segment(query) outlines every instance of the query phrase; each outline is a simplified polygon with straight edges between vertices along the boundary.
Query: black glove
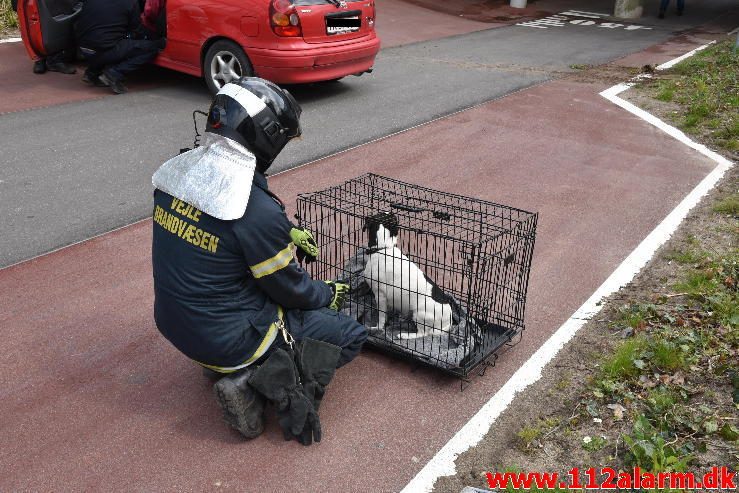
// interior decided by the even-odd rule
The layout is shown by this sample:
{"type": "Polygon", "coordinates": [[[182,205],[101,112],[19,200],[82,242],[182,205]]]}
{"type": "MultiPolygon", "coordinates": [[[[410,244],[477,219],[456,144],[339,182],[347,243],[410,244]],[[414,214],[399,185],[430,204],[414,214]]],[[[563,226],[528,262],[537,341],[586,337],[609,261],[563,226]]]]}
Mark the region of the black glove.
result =
{"type": "Polygon", "coordinates": [[[274,403],[277,410],[278,421],[282,429],[286,440],[296,439],[305,445],[310,445],[313,441],[320,442],[321,438],[321,429],[319,417],[311,402],[304,393],[303,388],[298,379],[298,373],[293,359],[288,352],[283,349],[277,349],[270,356],[254,373],[249,379],[249,384],[274,403]]]}
{"type": "Polygon", "coordinates": [[[327,386],[333,378],[339,359],[341,351],[341,347],[328,343],[308,338],[300,342],[298,351],[300,364],[302,368],[303,382],[303,392],[308,397],[316,411],[318,411],[327,386]]]}

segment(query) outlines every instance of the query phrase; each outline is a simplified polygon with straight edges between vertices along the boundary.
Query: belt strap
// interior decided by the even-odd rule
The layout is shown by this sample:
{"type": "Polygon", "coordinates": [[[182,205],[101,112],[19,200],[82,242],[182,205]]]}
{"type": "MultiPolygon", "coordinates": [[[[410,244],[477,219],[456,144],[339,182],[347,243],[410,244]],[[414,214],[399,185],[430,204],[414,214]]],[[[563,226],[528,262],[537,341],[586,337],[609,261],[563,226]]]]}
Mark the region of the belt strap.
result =
{"type": "Polygon", "coordinates": [[[270,347],[276,338],[279,331],[287,343],[292,346],[292,338],[286,329],[284,321],[284,313],[282,308],[278,304],[277,311],[278,319],[270,325],[269,329],[257,348],[253,355],[248,358],[245,362],[239,365],[230,367],[224,367],[202,363],[198,361],[194,361],[204,367],[220,373],[232,373],[250,365],[263,356],[270,347]]]}

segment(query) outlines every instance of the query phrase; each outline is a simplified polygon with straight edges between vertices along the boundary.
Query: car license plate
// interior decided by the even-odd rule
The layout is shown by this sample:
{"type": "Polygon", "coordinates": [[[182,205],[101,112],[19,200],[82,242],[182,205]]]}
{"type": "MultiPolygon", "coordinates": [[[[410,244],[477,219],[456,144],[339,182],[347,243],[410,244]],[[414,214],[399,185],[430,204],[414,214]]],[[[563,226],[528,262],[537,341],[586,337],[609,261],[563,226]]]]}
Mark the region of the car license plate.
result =
{"type": "Polygon", "coordinates": [[[358,31],[360,28],[360,18],[357,16],[353,16],[349,17],[326,17],[326,31],[327,35],[333,35],[349,33],[358,31]]]}

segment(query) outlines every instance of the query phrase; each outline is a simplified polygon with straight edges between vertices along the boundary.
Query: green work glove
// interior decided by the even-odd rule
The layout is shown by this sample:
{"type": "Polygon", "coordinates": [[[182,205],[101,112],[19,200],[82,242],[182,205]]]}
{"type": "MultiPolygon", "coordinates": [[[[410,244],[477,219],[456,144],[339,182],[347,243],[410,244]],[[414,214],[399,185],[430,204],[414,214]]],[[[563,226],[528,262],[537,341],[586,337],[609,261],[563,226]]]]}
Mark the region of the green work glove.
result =
{"type": "Polygon", "coordinates": [[[351,287],[347,284],[331,281],[324,281],[331,287],[333,294],[332,300],[328,306],[328,308],[338,311],[342,308],[347,294],[348,294],[350,288],[351,287]]]}
{"type": "Polygon", "coordinates": [[[290,236],[293,242],[297,246],[296,256],[299,261],[302,262],[310,263],[316,260],[319,254],[319,249],[312,233],[308,229],[293,227],[290,232],[290,236]]]}

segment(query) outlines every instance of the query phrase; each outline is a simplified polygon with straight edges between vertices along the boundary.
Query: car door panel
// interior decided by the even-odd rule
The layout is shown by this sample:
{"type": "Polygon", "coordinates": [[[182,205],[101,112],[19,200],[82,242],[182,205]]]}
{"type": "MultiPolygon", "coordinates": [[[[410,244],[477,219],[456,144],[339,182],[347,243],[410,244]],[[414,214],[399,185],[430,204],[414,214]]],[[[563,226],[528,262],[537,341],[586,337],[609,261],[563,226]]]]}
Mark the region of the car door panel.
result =
{"type": "Polygon", "coordinates": [[[18,13],[22,37],[27,50],[32,59],[36,59],[61,51],[67,47],[73,39],[73,22],[82,9],[82,2],[65,0],[20,0],[18,6],[18,13]]]}

